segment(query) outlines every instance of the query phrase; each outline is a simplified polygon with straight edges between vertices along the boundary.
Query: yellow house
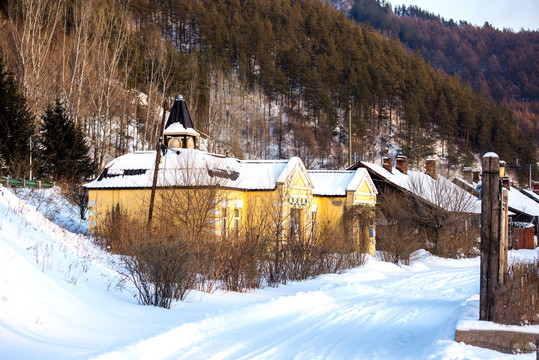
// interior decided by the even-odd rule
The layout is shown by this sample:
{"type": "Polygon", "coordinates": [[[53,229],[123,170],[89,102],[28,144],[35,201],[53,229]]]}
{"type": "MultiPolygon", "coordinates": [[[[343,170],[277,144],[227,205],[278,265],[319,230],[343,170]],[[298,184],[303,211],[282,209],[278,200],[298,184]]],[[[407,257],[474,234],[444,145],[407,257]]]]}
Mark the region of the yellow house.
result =
{"type": "Polygon", "coordinates": [[[366,169],[361,168],[353,171],[309,170],[308,172],[314,184],[312,207],[319,219],[317,226],[326,226],[333,229],[343,228],[347,235],[355,239],[363,246],[363,250],[371,254],[375,252],[375,230],[374,215],[377,191],[375,186],[366,169]]]}
{"type": "MultiPolygon", "coordinates": [[[[296,157],[285,160],[240,160],[187,148],[169,149],[162,157],[158,167],[157,186],[153,216],[155,220],[170,218],[192,231],[195,235],[204,233],[224,239],[258,228],[263,228],[282,237],[314,234],[314,230],[324,226],[344,226],[349,223],[354,227],[347,230],[349,234],[356,237],[368,233],[368,252],[374,252],[374,223],[347,222],[344,218],[354,209],[373,210],[377,192],[366,170],[346,171],[307,171],[300,159],[296,157]]],[[[144,220],[148,218],[149,207],[156,155],[156,151],[144,151],[123,155],[110,162],[96,180],[84,185],[89,193],[89,230],[97,230],[116,211],[144,220]]]]}
{"type": "MultiPolygon", "coordinates": [[[[285,160],[240,160],[196,150],[200,134],[195,130],[184,99],[180,95],[174,103],[163,132],[165,145],[158,166],[156,189],[153,205],[152,218],[161,223],[179,226],[193,236],[209,236],[224,239],[256,233],[273,234],[280,242],[291,238],[311,240],[325,231],[327,236],[318,238],[335,238],[337,232],[366,246],[362,250],[374,252],[374,233],[373,212],[377,192],[367,171],[363,169],[352,171],[307,171],[301,160],[296,157],[285,160]]],[[[94,231],[108,224],[116,212],[141,220],[148,220],[156,158],[156,151],[141,151],[120,156],[109,163],[97,179],[85,185],[89,193],[89,230],[94,231]]]]}

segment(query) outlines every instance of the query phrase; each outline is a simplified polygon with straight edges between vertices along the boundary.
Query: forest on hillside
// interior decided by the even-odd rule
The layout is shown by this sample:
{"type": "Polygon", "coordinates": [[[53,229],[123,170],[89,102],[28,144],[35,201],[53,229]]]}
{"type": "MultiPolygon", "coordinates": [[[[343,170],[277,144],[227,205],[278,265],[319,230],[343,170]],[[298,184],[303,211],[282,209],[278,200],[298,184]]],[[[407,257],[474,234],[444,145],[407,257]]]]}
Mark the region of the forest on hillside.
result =
{"type": "Polygon", "coordinates": [[[474,89],[481,89],[489,96],[508,105],[512,110],[520,128],[528,133],[534,133],[536,143],[539,143],[539,63],[537,59],[539,55],[539,30],[507,29],[499,30],[487,23],[480,27],[462,21],[448,20],[415,6],[396,5],[393,10],[389,2],[382,0],[356,0],[350,11],[350,16],[360,23],[368,23],[389,38],[396,37],[409,49],[418,50],[430,64],[448,74],[456,74],[474,89]]]}
{"type": "Polygon", "coordinates": [[[60,98],[69,115],[87,136],[94,160],[101,169],[111,158],[132,150],[154,148],[162,116],[162,107],[180,93],[186,98],[197,127],[210,138],[209,150],[247,158],[262,158],[300,156],[310,168],[346,166],[348,140],[351,136],[353,159],[375,160],[390,151],[389,143],[397,143],[413,165],[419,165],[427,156],[438,155],[453,165],[472,165],[474,152],[495,151],[510,164],[536,164],[534,139],[516,127],[512,112],[507,106],[490,98],[481,90],[473,90],[457,76],[448,76],[428,64],[419,54],[406,50],[396,38],[388,40],[368,25],[360,26],[327,3],[315,0],[278,0],[270,3],[263,0],[178,0],[172,1],[128,0],[12,0],[3,5],[0,27],[0,54],[25,97],[37,123],[47,107],[60,98]],[[352,119],[351,135],[347,125],[348,113],[352,119]]]}

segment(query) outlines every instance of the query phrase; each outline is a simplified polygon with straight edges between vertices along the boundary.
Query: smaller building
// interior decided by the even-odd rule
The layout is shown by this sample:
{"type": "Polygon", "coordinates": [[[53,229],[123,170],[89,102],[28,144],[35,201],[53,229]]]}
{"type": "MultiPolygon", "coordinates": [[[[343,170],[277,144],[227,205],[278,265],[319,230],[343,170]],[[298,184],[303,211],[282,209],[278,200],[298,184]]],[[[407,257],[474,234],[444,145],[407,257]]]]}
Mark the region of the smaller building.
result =
{"type": "Polygon", "coordinates": [[[360,168],[354,171],[309,170],[308,172],[314,184],[313,195],[313,206],[322,220],[318,225],[335,228],[340,221],[342,225],[352,238],[356,239],[360,246],[367,244],[365,251],[372,254],[375,250],[375,210],[377,190],[366,169],[360,168]]]}
{"type": "Polygon", "coordinates": [[[427,159],[426,162],[425,172],[408,170],[406,157],[400,155],[397,159],[397,166],[393,167],[392,159],[388,158],[384,158],[382,166],[380,165],[359,161],[349,169],[366,168],[380,192],[390,189],[399,191],[414,197],[432,206],[443,209],[449,212],[457,212],[477,215],[481,213],[481,202],[469,193],[447,179],[437,174],[435,159],[427,159]]]}

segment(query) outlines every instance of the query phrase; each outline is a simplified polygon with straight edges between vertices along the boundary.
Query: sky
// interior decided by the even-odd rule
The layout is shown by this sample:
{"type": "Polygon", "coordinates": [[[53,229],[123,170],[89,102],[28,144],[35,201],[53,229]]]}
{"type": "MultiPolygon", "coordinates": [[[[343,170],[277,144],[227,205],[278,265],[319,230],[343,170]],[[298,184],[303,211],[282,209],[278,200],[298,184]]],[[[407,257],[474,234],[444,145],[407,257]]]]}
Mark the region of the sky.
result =
{"type": "Polygon", "coordinates": [[[393,7],[397,5],[416,5],[425,10],[432,13],[441,15],[444,19],[463,20],[475,25],[481,26],[487,21],[494,27],[499,29],[510,28],[517,32],[523,28],[526,30],[539,30],[539,0],[431,0],[389,0],[393,7]]]}

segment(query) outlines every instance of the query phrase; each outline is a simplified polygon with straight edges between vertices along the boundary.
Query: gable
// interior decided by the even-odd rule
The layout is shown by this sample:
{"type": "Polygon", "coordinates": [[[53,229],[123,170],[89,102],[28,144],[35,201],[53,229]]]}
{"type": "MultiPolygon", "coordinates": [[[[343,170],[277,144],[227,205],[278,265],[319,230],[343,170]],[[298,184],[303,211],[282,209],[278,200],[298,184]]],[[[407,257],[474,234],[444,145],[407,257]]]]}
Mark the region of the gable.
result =
{"type": "Polygon", "coordinates": [[[363,193],[364,194],[368,193],[372,193],[371,189],[370,189],[368,184],[367,181],[363,181],[361,185],[358,190],[359,193],[363,193]]]}
{"type": "Polygon", "coordinates": [[[306,183],[302,176],[300,170],[299,172],[299,168],[294,175],[290,183],[290,186],[298,187],[302,187],[303,188],[307,187],[306,183]]]}
{"type": "Polygon", "coordinates": [[[288,162],[286,166],[283,170],[279,176],[277,180],[277,184],[281,184],[287,186],[295,186],[303,188],[313,189],[314,185],[305,167],[300,159],[296,157],[292,157],[288,162]]]}

